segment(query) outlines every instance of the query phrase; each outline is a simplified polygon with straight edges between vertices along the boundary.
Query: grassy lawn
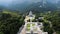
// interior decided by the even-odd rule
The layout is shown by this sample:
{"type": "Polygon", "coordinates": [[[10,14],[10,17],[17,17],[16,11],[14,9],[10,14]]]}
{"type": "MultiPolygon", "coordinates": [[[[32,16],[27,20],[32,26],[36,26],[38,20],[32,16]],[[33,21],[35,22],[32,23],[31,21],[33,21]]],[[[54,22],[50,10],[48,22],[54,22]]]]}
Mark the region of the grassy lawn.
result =
{"type": "Polygon", "coordinates": [[[27,24],[27,31],[30,31],[30,24],[27,24]]]}

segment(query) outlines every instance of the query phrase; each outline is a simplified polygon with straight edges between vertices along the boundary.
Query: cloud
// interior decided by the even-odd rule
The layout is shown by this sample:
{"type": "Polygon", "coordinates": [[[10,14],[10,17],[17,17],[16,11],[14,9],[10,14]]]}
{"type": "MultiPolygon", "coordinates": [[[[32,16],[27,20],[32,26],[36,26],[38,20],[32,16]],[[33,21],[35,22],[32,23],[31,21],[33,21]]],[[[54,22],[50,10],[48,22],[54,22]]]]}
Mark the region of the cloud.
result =
{"type": "Polygon", "coordinates": [[[32,2],[37,3],[35,2],[40,2],[42,0],[25,0],[28,2],[32,2]]]}
{"type": "MultiPolygon", "coordinates": [[[[21,3],[19,4],[26,2],[32,3],[36,3],[41,1],[43,0],[0,0],[0,5],[7,5],[12,4],[16,4],[21,3]]],[[[46,1],[53,2],[58,2],[60,0],[48,0],[46,1]]]]}
{"type": "Polygon", "coordinates": [[[0,3],[10,3],[14,0],[0,0],[0,3]]]}

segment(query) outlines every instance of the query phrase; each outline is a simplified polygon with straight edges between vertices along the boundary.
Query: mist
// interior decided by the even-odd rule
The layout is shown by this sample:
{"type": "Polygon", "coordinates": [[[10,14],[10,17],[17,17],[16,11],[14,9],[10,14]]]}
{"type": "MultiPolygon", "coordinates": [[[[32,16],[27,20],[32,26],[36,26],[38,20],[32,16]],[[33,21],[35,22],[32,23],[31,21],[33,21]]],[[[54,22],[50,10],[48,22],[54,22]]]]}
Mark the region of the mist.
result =
{"type": "MultiPolygon", "coordinates": [[[[34,3],[40,2],[41,0],[0,0],[0,5],[9,6],[11,4],[19,4],[17,3],[21,4],[25,2],[34,3]]],[[[47,0],[49,2],[56,3],[60,0],[47,0]]],[[[46,0],[43,0],[44,1],[46,0]]]]}

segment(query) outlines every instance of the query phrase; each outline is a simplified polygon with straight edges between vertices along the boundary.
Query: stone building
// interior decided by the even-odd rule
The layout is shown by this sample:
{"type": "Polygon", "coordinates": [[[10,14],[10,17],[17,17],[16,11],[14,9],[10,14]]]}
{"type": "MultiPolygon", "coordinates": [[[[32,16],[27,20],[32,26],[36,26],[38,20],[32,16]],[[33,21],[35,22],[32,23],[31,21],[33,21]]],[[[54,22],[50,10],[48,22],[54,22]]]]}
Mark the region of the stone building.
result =
{"type": "MultiPolygon", "coordinates": [[[[31,10],[29,13],[30,14],[26,16],[24,22],[25,20],[25,24],[22,30],[19,34],[48,34],[48,32],[44,32],[43,29],[43,23],[41,22],[32,22],[32,20],[36,19],[35,18],[35,14],[34,16],[31,10]],[[28,21],[29,19],[30,21],[28,21]],[[38,25],[38,23],[39,23],[39,24],[38,25]]],[[[40,20],[42,17],[40,18],[39,16],[40,20]]]]}
{"type": "MultiPolygon", "coordinates": [[[[43,29],[43,23],[41,23],[41,21],[39,26],[38,24],[39,22],[32,22],[33,19],[35,19],[35,15],[33,15],[32,11],[30,11],[28,16],[26,16],[25,21],[25,25],[24,25],[26,32],[26,34],[49,34],[47,32],[43,32],[42,27],[43,29]],[[27,21],[30,19],[30,22],[27,21]]],[[[39,16],[39,18],[40,18],[40,17],[39,16]]],[[[41,18],[42,18],[42,17],[41,16],[41,18]]]]}

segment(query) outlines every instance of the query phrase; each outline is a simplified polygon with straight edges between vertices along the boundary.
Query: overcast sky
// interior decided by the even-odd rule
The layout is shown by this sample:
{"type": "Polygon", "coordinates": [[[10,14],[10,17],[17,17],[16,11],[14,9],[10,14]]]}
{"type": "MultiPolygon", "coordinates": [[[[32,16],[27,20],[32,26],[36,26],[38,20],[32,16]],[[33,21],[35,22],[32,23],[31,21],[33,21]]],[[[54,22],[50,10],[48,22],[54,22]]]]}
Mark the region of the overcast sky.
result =
{"type": "Polygon", "coordinates": [[[17,2],[21,2],[21,3],[26,1],[31,2],[39,2],[41,0],[0,0],[0,3],[6,3],[17,2]]]}
{"type": "MultiPolygon", "coordinates": [[[[0,5],[6,5],[7,6],[12,3],[19,3],[17,2],[21,3],[26,2],[32,2],[30,3],[35,2],[40,2],[42,0],[0,0],[0,5]]],[[[59,0],[47,0],[50,1],[55,1],[55,2],[59,0]]]]}
{"type": "MultiPolygon", "coordinates": [[[[0,0],[0,3],[10,3],[16,1],[22,2],[26,1],[31,2],[39,2],[41,0],[0,0]]],[[[53,0],[51,1],[56,1],[54,0],[53,0]]],[[[51,0],[47,0],[49,1],[51,0]]],[[[57,1],[59,0],[55,0],[57,1]]]]}

